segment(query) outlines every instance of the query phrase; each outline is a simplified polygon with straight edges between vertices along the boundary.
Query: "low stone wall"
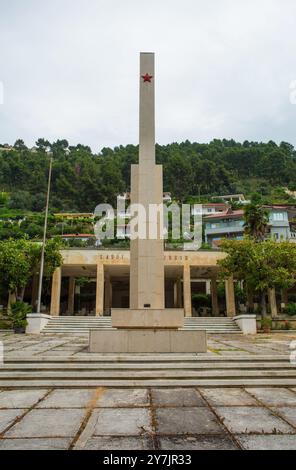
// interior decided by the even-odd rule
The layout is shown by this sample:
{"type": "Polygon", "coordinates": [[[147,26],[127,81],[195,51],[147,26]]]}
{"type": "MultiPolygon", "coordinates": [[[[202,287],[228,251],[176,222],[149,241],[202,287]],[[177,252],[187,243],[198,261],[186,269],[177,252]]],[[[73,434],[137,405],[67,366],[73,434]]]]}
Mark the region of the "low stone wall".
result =
{"type": "MultiPolygon", "coordinates": [[[[281,330],[285,331],[292,330],[296,330],[296,316],[280,315],[279,314],[276,318],[272,318],[272,330],[281,330]],[[290,324],[290,328],[285,328],[286,323],[290,324]]],[[[256,318],[257,324],[257,330],[260,331],[261,329],[261,319],[262,319],[261,315],[257,315],[257,320],[256,318]]],[[[271,318],[269,315],[267,318],[271,318]]]]}

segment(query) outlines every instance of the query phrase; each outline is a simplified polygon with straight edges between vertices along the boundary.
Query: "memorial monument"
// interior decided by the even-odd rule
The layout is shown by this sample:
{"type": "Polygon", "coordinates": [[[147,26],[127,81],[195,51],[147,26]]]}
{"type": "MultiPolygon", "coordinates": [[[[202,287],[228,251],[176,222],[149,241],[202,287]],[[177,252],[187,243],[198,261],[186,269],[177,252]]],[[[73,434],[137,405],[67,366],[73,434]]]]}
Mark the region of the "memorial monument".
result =
{"type": "Polygon", "coordinates": [[[131,201],[132,207],[140,207],[137,214],[139,237],[131,239],[130,256],[130,309],[111,309],[112,329],[107,331],[90,330],[90,352],[206,352],[206,331],[181,330],[184,322],[184,310],[179,308],[165,308],[164,244],[162,236],[163,226],[162,207],[163,189],[162,166],[155,163],[155,80],[154,53],[140,53],[140,109],[139,142],[139,164],[131,166],[131,201]],[[151,217],[151,206],[158,208],[157,217],[151,217]]]}

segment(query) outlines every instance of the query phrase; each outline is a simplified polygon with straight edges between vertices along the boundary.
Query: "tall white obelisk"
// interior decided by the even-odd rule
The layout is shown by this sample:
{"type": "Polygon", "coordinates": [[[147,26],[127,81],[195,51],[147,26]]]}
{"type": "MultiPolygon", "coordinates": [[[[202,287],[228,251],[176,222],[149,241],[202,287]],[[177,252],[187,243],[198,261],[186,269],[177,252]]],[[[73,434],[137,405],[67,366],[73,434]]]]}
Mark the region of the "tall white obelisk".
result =
{"type": "Polygon", "coordinates": [[[154,53],[141,53],[140,58],[140,131],[139,164],[131,167],[131,204],[141,205],[138,214],[138,232],[140,237],[131,240],[130,257],[130,308],[111,308],[111,324],[113,328],[109,330],[98,329],[90,331],[89,352],[122,353],[165,353],[206,352],[206,331],[182,330],[184,323],[184,308],[165,308],[164,293],[164,251],[162,235],[163,226],[162,201],[163,197],[162,182],[162,165],[155,165],[155,127],[154,90],[155,82],[154,53]],[[154,218],[149,209],[151,205],[158,205],[160,209],[159,217],[154,218]],[[143,221],[141,210],[145,209],[146,216],[143,221]]]}
{"type": "Polygon", "coordinates": [[[162,165],[155,165],[155,70],[153,53],[140,53],[140,105],[139,128],[139,165],[132,165],[131,172],[131,203],[141,205],[146,212],[146,220],[142,219],[141,212],[138,213],[139,224],[146,224],[145,238],[131,240],[130,259],[130,309],[164,309],[164,258],[163,241],[161,237],[162,227],[162,202],[163,198],[162,165]],[[158,205],[160,209],[157,217],[151,217],[151,205],[158,205]]]}

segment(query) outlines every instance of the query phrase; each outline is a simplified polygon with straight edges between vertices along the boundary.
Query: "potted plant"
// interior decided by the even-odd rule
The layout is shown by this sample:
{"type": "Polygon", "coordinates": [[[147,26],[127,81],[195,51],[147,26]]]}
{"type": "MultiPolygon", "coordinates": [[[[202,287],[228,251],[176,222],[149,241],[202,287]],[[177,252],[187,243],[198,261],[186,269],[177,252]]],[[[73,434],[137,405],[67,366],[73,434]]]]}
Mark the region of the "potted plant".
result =
{"type": "Polygon", "coordinates": [[[31,306],[24,302],[20,301],[17,301],[11,305],[11,311],[10,315],[13,329],[16,334],[25,333],[25,330],[28,322],[27,322],[26,318],[27,314],[31,313],[33,311],[32,310],[31,306]]]}

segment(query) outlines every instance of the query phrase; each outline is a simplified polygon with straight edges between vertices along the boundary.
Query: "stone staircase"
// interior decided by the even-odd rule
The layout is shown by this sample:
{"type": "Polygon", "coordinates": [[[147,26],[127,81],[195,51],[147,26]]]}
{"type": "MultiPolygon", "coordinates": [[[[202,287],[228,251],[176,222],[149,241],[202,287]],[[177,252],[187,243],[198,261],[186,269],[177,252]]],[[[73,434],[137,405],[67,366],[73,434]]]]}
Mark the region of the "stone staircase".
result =
{"type": "MultiPolygon", "coordinates": [[[[45,334],[65,334],[88,335],[90,329],[111,329],[111,317],[105,316],[100,317],[78,316],[61,316],[57,317],[52,317],[42,332],[45,334]]],[[[240,330],[238,326],[232,318],[222,317],[185,317],[184,325],[184,329],[203,330],[205,329],[208,333],[240,333],[240,330]]]]}
{"type": "Polygon", "coordinates": [[[266,386],[273,387],[296,386],[296,368],[290,362],[288,356],[278,355],[258,355],[230,356],[182,354],[90,354],[82,352],[76,355],[24,357],[20,355],[16,357],[8,357],[0,370],[0,389],[30,388],[48,388],[52,387],[71,388],[122,387],[190,387],[194,386],[207,387],[259,387],[266,386]]]}

